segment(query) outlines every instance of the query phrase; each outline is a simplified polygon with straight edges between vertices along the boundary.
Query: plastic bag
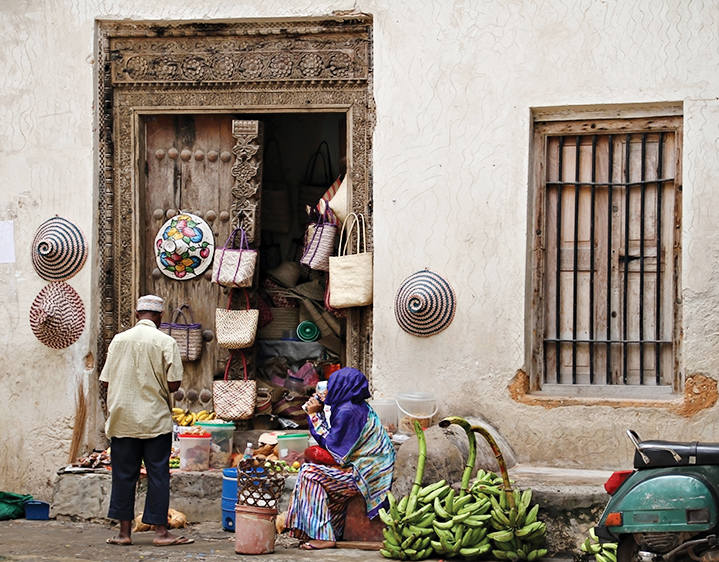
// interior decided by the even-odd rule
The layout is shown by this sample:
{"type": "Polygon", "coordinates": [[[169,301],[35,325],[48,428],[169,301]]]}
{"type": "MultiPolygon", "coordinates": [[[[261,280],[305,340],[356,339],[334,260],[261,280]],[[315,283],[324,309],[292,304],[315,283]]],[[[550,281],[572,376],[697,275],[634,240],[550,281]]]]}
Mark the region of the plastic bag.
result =
{"type": "Polygon", "coordinates": [[[24,502],[34,499],[32,495],[22,495],[9,492],[0,491],[0,520],[7,520],[21,518],[25,516],[24,502]]]}

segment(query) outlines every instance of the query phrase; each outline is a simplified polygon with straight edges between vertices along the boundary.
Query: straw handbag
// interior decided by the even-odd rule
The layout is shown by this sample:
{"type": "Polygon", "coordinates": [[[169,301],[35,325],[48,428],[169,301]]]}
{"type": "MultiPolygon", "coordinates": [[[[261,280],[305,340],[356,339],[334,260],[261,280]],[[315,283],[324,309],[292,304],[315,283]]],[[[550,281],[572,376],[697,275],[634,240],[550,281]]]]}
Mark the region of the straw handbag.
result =
{"type": "Polygon", "coordinates": [[[349,202],[350,184],[349,173],[346,173],[339,186],[333,194],[327,200],[327,204],[333,212],[340,223],[344,222],[349,214],[349,202]]]}
{"type": "Polygon", "coordinates": [[[366,250],[366,226],[364,215],[360,214],[350,213],[345,221],[340,235],[339,250],[339,255],[329,257],[329,302],[331,307],[337,309],[370,305],[373,301],[373,253],[366,250]],[[352,254],[348,253],[348,242],[356,225],[357,229],[356,234],[356,252],[352,254]],[[362,251],[360,251],[360,241],[362,241],[362,251]]]}
{"type": "Polygon", "coordinates": [[[226,287],[248,287],[252,285],[257,257],[257,251],[249,249],[248,241],[244,229],[240,228],[233,230],[222,248],[216,249],[213,264],[211,281],[226,287]],[[238,231],[241,233],[240,248],[234,250],[235,238],[238,231]]]}
{"type": "Polygon", "coordinates": [[[331,210],[327,208],[325,213],[320,214],[316,224],[308,224],[307,227],[305,248],[301,260],[301,264],[305,265],[315,270],[325,271],[329,271],[329,258],[334,252],[335,239],[338,228],[331,210]]]}
{"type": "Polygon", "coordinates": [[[256,381],[248,379],[246,361],[244,353],[240,352],[243,361],[244,379],[238,380],[228,378],[230,365],[234,355],[231,351],[224,374],[224,379],[213,381],[213,404],[217,417],[227,421],[244,420],[251,418],[254,414],[257,400],[256,381]]]}
{"type": "Polygon", "coordinates": [[[201,324],[193,322],[191,309],[188,304],[183,304],[180,308],[173,310],[172,319],[170,323],[161,323],[159,329],[164,333],[174,338],[177,342],[180,350],[180,354],[183,361],[195,361],[200,357],[202,349],[201,324]],[[181,323],[176,320],[182,315],[184,322],[181,323]],[[182,310],[187,309],[187,317],[182,310]],[[187,320],[188,315],[190,319],[189,323],[187,320]]]}
{"type": "Polygon", "coordinates": [[[215,316],[215,326],[217,341],[218,345],[223,348],[236,349],[251,347],[254,343],[257,330],[259,315],[259,309],[250,309],[249,297],[245,289],[243,290],[247,305],[246,310],[230,310],[230,305],[232,297],[232,291],[230,291],[227,309],[217,308],[215,316]]]}

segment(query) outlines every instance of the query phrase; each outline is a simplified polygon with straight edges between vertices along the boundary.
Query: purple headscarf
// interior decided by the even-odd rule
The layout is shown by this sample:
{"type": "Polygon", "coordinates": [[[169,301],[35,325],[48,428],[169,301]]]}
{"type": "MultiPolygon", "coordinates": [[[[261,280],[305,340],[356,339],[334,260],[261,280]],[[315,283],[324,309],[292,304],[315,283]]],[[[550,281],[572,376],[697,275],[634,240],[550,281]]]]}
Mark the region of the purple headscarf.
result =
{"type": "Polygon", "coordinates": [[[345,367],[332,374],[328,382],[328,388],[325,404],[331,407],[331,428],[328,435],[324,438],[316,433],[310,424],[310,430],[318,444],[328,450],[339,460],[344,459],[357,442],[368,418],[369,408],[365,400],[371,397],[367,378],[357,369],[345,367]]]}

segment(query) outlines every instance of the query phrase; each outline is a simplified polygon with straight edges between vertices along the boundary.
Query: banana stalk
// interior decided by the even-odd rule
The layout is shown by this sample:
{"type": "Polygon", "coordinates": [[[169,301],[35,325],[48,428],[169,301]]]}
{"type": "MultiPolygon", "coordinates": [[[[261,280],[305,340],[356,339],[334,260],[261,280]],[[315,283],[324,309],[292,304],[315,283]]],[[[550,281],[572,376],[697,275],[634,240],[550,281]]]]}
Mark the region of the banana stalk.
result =
{"type": "Polygon", "coordinates": [[[499,447],[492,435],[484,428],[480,426],[472,426],[471,431],[482,435],[488,443],[495,456],[500,469],[506,494],[508,504],[510,509],[515,508],[516,504],[510,482],[506,463],[499,447]]]}
{"type": "Polygon", "coordinates": [[[414,427],[418,442],[418,450],[419,448],[415,481],[410,492],[406,513],[413,513],[415,509],[417,501],[417,497],[422,484],[422,482],[426,460],[426,438],[423,429],[417,420],[414,420],[414,427]]]}
{"type": "Polygon", "coordinates": [[[465,496],[469,490],[469,483],[476,459],[476,438],[470,424],[463,418],[455,416],[445,418],[438,423],[440,427],[445,428],[452,424],[456,424],[463,428],[468,437],[469,447],[469,452],[466,464],[463,472],[459,497],[465,496]]]}

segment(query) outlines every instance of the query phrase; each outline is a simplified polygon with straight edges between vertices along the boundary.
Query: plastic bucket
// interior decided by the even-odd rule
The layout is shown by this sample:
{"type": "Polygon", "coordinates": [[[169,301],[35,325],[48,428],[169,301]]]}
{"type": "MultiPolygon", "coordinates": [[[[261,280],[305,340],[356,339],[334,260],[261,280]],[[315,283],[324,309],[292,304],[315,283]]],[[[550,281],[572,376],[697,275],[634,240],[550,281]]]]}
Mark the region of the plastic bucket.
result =
{"type": "Polygon", "coordinates": [[[292,434],[278,435],[277,438],[279,453],[279,458],[291,464],[296,461],[303,462],[304,458],[304,452],[309,444],[309,434],[305,433],[292,434]]]}
{"type": "Polygon", "coordinates": [[[49,520],[49,512],[50,504],[46,502],[37,500],[29,500],[24,502],[25,514],[26,519],[33,520],[49,520]]]}
{"type": "Polygon", "coordinates": [[[208,432],[204,434],[179,434],[180,446],[180,470],[195,471],[203,471],[209,469],[210,454],[211,436],[208,432]]]}
{"type": "Polygon", "coordinates": [[[276,509],[237,505],[235,510],[236,514],[235,537],[235,553],[240,554],[266,554],[274,552],[274,547],[276,531],[275,521],[277,513],[276,509]]]}
{"type": "Polygon", "coordinates": [[[223,470],[222,493],[221,501],[222,523],[223,529],[227,531],[234,531],[235,527],[235,510],[237,502],[238,493],[237,486],[237,468],[227,468],[223,470]]]}
{"type": "Polygon", "coordinates": [[[211,435],[211,443],[209,463],[209,468],[223,468],[228,467],[231,463],[232,448],[235,425],[233,422],[216,421],[207,421],[195,422],[195,424],[201,427],[211,435]]]}
{"type": "Polygon", "coordinates": [[[399,412],[400,417],[398,425],[398,432],[403,434],[410,435],[414,434],[414,422],[416,419],[425,430],[433,424],[434,418],[438,412],[438,408],[435,397],[432,393],[424,392],[407,392],[398,394],[395,401],[399,412]]]}
{"type": "Polygon", "coordinates": [[[397,403],[395,399],[377,399],[368,401],[369,404],[379,417],[382,424],[390,435],[396,433],[399,419],[397,403]]]}

